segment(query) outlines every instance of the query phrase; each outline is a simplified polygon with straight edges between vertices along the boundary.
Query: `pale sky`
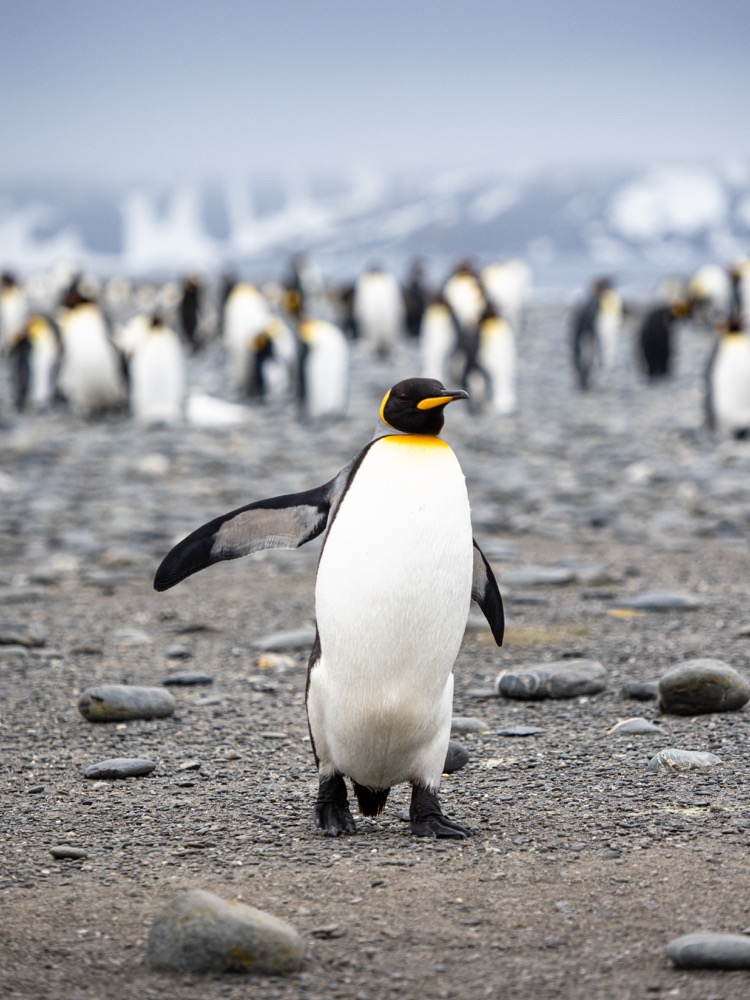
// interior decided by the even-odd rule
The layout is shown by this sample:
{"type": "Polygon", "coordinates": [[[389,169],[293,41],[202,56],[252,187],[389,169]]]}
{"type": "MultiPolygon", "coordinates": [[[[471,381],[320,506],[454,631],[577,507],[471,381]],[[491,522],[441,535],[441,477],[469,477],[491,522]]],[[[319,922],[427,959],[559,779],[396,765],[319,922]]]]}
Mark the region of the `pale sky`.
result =
{"type": "Polygon", "coordinates": [[[497,170],[550,166],[638,165],[667,160],[750,160],[750,2],[746,0],[568,0],[210,0],[0,0],[0,179],[58,177],[126,182],[312,170],[395,169],[466,166],[497,170]]]}

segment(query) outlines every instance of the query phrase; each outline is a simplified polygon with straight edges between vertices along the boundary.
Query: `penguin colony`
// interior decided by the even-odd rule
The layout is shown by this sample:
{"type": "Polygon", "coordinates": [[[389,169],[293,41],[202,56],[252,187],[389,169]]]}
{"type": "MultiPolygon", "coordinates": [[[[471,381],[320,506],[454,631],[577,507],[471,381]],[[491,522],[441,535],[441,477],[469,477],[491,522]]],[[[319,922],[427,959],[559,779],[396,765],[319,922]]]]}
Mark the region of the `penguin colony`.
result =
{"type": "Polygon", "coordinates": [[[318,568],[315,591],[317,631],[308,667],[306,706],[313,749],[320,778],[314,820],[328,836],[356,832],[344,779],[350,777],[361,814],[371,817],[381,812],[392,786],[406,781],[411,784],[410,829],[415,836],[464,838],[470,831],[443,814],[437,794],[448,747],[452,715],[453,667],[463,636],[472,596],[485,614],[498,644],[502,642],[504,623],[502,600],[490,566],[472,537],[468,498],[463,475],[452,449],[439,437],[446,405],[468,396],[464,390],[447,390],[436,380],[415,378],[399,382],[387,392],[380,410],[383,429],[332,481],[304,492],[255,502],[217,518],[193,532],[164,557],[153,586],[160,592],[214,563],[270,547],[297,548],[327,530],[318,568]]]}

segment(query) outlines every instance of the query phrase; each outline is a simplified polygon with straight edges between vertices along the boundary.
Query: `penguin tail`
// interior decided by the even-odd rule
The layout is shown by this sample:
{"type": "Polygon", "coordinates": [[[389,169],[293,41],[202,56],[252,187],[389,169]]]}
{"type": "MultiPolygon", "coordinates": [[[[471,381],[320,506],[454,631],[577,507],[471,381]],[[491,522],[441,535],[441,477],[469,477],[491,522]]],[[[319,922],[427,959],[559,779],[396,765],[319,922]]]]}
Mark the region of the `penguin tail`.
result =
{"type": "Polygon", "coordinates": [[[353,782],[353,787],[358,803],[360,813],[365,816],[372,817],[379,815],[383,812],[389,793],[390,789],[372,789],[362,785],[353,782]]]}

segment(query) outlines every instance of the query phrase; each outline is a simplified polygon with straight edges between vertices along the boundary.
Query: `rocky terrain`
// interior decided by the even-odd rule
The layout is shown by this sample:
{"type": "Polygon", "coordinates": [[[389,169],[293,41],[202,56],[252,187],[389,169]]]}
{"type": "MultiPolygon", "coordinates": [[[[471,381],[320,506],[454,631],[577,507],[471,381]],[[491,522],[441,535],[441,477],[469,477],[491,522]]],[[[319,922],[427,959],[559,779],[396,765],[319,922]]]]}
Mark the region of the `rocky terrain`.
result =
{"type": "MultiPolygon", "coordinates": [[[[680,717],[622,695],[626,683],[653,681],[684,660],[710,656],[750,675],[749,445],[712,439],[701,427],[701,374],[712,334],[695,326],[680,332],[678,373],[670,382],[648,387],[636,371],[627,342],[616,371],[586,396],[573,390],[563,308],[533,308],[519,342],[519,413],[503,420],[452,406],[445,430],[467,473],[476,537],[497,571],[508,620],[506,643],[498,650],[475,607],[456,667],[456,737],[470,753],[467,766],[443,779],[445,813],[474,829],[473,839],[462,842],[413,840],[402,817],[409,789],[396,788],[381,819],[360,821],[357,836],[327,840],[314,829],[310,815],[317,784],[304,711],[307,640],[294,635],[263,651],[263,636],[312,629],[316,547],[266,553],[214,567],[162,595],[151,589],[155,567],[174,541],[205,521],[245,502],[326,482],[370,438],[383,392],[397,379],[417,373],[416,351],[406,344],[390,363],[354,356],[350,419],[321,427],[301,425],[280,405],[253,409],[237,427],[140,431],[126,417],[86,423],[63,413],[7,418],[0,435],[0,776],[3,850],[0,859],[0,996],[56,1000],[174,998],[410,997],[743,1000],[750,994],[750,971],[677,970],[663,952],[673,937],[699,930],[740,933],[750,928],[750,748],[747,710],[680,717]],[[203,889],[256,906],[292,923],[306,942],[303,970],[285,977],[155,972],[145,960],[149,928],[160,907],[183,889],[203,889]],[[178,706],[169,718],[96,724],[76,707],[81,693],[96,684],[160,685],[176,671],[202,672],[213,683],[170,687],[178,706]],[[495,679],[501,670],[575,659],[596,660],[604,669],[604,691],[570,698],[521,701],[495,695],[495,679]],[[701,771],[650,771],[648,761],[666,747],[713,753],[722,763],[701,771]],[[87,766],[114,757],[150,758],[157,765],[148,776],[118,780],[88,780],[87,766]],[[644,717],[657,727],[639,734],[612,728],[628,717],[644,717]]],[[[193,385],[221,391],[221,357],[216,345],[190,361],[193,385]]]]}

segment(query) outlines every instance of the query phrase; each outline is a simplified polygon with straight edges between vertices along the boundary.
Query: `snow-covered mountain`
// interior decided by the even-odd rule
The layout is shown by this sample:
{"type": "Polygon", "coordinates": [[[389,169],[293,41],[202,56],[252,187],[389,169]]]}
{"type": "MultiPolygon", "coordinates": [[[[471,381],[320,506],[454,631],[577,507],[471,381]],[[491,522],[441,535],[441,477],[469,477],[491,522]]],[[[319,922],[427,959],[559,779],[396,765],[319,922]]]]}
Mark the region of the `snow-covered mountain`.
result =
{"type": "Polygon", "coordinates": [[[520,255],[531,263],[537,287],[571,287],[596,274],[611,273],[622,283],[654,281],[668,273],[684,273],[704,263],[725,263],[750,253],[750,164],[726,166],[676,165],[602,172],[565,170],[522,175],[437,171],[431,176],[383,176],[365,173],[344,177],[262,177],[162,186],[144,184],[130,187],[0,181],[0,267],[27,273],[63,262],[103,274],[126,273],[132,276],[171,276],[191,270],[214,272],[230,267],[261,279],[277,277],[293,253],[306,252],[330,277],[351,277],[375,259],[403,272],[412,257],[423,256],[437,277],[458,258],[471,257],[481,263],[520,255]]]}

